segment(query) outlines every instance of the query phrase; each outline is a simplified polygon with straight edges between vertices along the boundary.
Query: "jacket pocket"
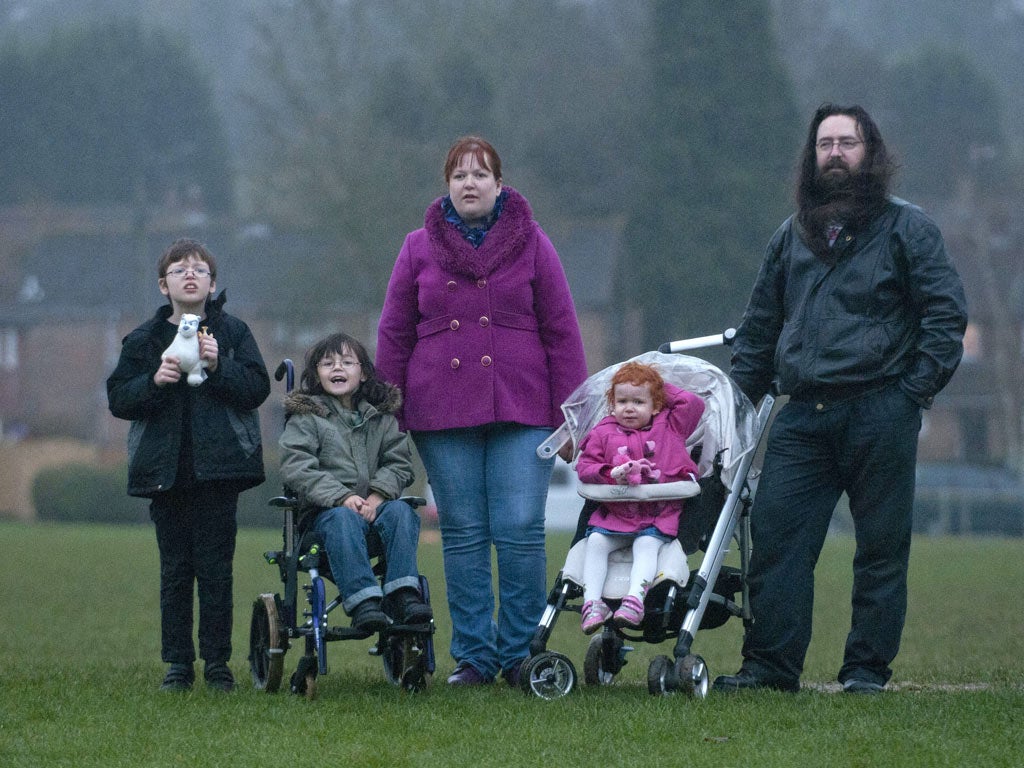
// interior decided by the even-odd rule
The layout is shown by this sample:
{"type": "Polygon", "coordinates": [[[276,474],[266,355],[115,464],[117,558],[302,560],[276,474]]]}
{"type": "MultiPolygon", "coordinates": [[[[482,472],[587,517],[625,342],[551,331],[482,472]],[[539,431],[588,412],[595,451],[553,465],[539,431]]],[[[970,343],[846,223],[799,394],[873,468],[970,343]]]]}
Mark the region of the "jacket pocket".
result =
{"type": "Polygon", "coordinates": [[[418,338],[421,339],[445,330],[449,330],[451,320],[450,316],[444,316],[424,321],[418,324],[416,328],[418,338]]]}
{"type": "Polygon", "coordinates": [[[492,314],[492,319],[494,324],[511,329],[535,332],[538,330],[538,323],[536,317],[532,315],[496,310],[492,314]]]}
{"type": "Polygon", "coordinates": [[[233,409],[228,409],[228,418],[244,456],[251,457],[261,448],[261,433],[258,412],[254,411],[238,412],[233,409]]]}

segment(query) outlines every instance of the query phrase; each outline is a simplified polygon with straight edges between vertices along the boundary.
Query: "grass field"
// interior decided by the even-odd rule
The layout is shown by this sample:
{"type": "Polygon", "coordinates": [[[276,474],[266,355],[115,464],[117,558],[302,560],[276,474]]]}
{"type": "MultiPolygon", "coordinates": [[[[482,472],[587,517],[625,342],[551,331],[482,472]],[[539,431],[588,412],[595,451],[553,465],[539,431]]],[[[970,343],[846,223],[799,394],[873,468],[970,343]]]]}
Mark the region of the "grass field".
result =
{"type": "MultiPolygon", "coordinates": [[[[1024,580],[1024,541],[985,539],[917,539],[912,554],[910,612],[891,691],[879,697],[854,697],[832,692],[847,627],[852,540],[830,538],[818,569],[815,630],[801,694],[756,693],[694,701],[683,697],[651,697],[646,690],[646,666],[655,653],[671,654],[671,644],[639,646],[613,686],[594,690],[581,687],[563,699],[548,703],[500,684],[481,689],[449,690],[442,681],[451,669],[439,544],[423,543],[420,566],[431,582],[438,622],[436,679],[427,692],[411,696],[385,683],[380,660],[367,656],[368,640],[330,644],[331,673],[320,680],[316,700],[254,691],[247,675],[248,624],[251,602],[259,592],[279,591],[276,570],[262,562],[262,551],[278,545],[279,531],[246,529],[240,533],[235,564],[235,650],[232,665],[240,684],[237,693],[219,696],[199,687],[187,694],[160,694],[156,690],[165,668],[159,660],[157,552],[151,528],[0,523],[0,615],[5,626],[0,643],[0,766],[270,766],[288,764],[362,766],[755,766],[1019,766],[1024,764],[1024,617],[1016,589],[1024,580]]],[[[716,674],[734,671],[739,663],[741,622],[733,621],[718,629],[699,633],[694,646],[716,674]]],[[[570,655],[581,672],[586,640],[568,613],[558,625],[549,647],[570,655]]],[[[557,571],[569,542],[561,535],[550,537],[550,572],[557,571]]],[[[301,651],[294,649],[285,657],[286,675],[292,671],[301,651]]]]}

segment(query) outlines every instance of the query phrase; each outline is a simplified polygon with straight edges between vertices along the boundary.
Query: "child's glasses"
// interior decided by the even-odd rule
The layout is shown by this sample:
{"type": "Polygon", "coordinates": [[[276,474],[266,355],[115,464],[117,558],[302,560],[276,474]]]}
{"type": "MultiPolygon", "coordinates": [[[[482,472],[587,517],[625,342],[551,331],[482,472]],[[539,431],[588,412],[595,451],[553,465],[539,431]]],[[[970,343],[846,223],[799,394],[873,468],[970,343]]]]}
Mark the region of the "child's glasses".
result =
{"type": "Polygon", "coordinates": [[[176,267],[167,270],[166,275],[171,277],[180,278],[191,272],[196,278],[206,278],[211,275],[211,271],[204,267],[176,267]]]}
{"type": "Polygon", "coordinates": [[[325,358],[318,363],[318,368],[325,371],[332,370],[334,367],[339,366],[345,369],[352,369],[361,366],[359,360],[348,358],[325,358]]]}

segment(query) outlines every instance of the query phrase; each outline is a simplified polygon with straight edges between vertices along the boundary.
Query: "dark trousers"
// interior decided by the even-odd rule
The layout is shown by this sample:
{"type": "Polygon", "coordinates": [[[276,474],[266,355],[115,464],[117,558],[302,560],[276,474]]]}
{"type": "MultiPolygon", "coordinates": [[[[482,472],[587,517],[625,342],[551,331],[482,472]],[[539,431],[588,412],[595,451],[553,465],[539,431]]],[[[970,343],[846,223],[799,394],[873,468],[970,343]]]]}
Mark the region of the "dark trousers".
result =
{"type": "Polygon", "coordinates": [[[208,663],[227,662],[231,655],[232,612],[232,567],[237,529],[237,490],[216,484],[206,484],[184,490],[172,490],[153,498],[150,507],[151,517],[155,524],[160,557],[161,658],[166,663],[193,663],[196,657],[193,642],[193,619],[194,585],[198,585],[199,613],[199,656],[208,663]]]}
{"type": "Polygon", "coordinates": [[[753,551],[750,568],[750,601],[754,622],[743,641],[744,666],[761,677],[789,683],[800,678],[811,635],[815,568],[835,506],[844,490],[849,498],[856,539],[853,573],[852,616],[839,681],[854,677],[884,684],[892,674],[889,665],[897,654],[905,620],[917,442],[921,422],[920,407],[896,385],[844,402],[791,400],[780,411],[770,431],[762,473],[751,515],[753,551]]]}

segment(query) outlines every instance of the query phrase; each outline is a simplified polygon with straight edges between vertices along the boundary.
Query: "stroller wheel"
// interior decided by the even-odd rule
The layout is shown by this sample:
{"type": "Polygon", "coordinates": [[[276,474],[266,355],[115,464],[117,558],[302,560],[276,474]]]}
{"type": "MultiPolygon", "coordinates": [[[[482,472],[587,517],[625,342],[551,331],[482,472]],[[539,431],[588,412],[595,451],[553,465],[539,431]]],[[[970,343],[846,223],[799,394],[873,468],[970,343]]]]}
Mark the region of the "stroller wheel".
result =
{"type": "Polygon", "coordinates": [[[569,658],[557,652],[545,651],[525,662],[520,675],[520,686],[525,693],[533,693],[541,698],[549,700],[556,699],[566,695],[573,689],[576,681],[576,670],[569,658]]]}
{"type": "Polygon", "coordinates": [[[675,666],[675,671],[681,690],[692,697],[699,699],[706,698],[709,688],[709,676],[706,664],[700,655],[688,655],[676,661],[675,666]]]}
{"type": "Polygon", "coordinates": [[[591,638],[586,654],[584,666],[584,681],[587,686],[608,685],[612,684],[615,676],[621,669],[622,665],[620,661],[623,644],[621,638],[614,636],[607,638],[602,634],[591,638]]]}
{"type": "Polygon", "coordinates": [[[284,654],[287,649],[283,646],[280,631],[280,625],[275,596],[271,594],[262,594],[254,601],[250,629],[250,649],[249,658],[251,675],[255,689],[272,693],[278,690],[282,679],[284,654]]]}
{"type": "Polygon", "coordinates": [[[674,662],[668,656],[658,656],[651,662],[648,672],[648,691],[653,695],[667,695],[679,692],[698,699],[705,699],[709,688],[709,678],[705,662],[700,656],[688,655],[674,662]]]}
{"type": "Polygon", "coordinates": [[[676,675],[671,659],[664,655],[659,655],[652,660],[648,669],[648,690],[651,695],[664,695],[674,692],[677,684],[676,675]]]}

